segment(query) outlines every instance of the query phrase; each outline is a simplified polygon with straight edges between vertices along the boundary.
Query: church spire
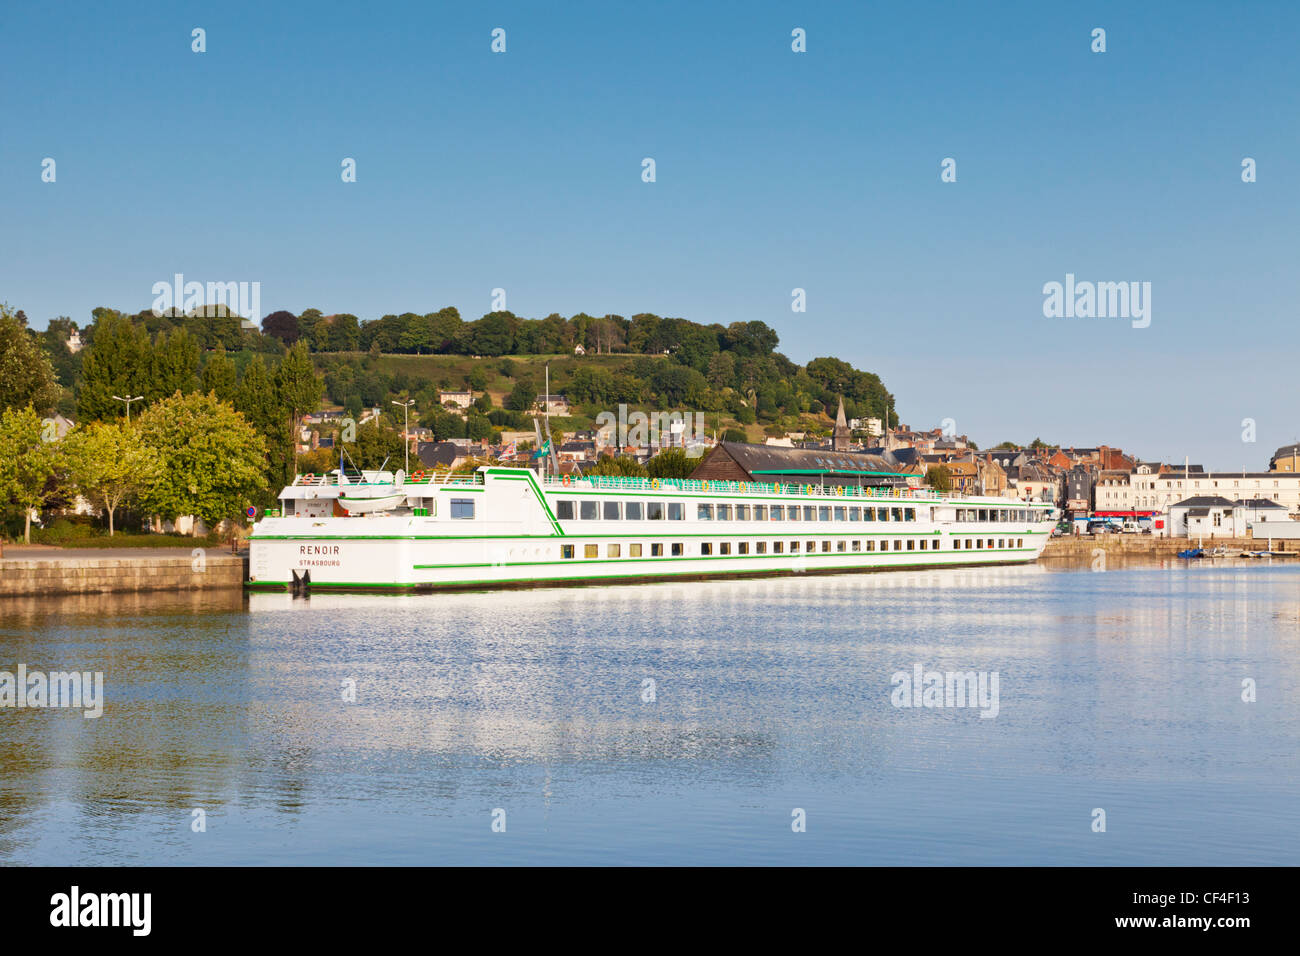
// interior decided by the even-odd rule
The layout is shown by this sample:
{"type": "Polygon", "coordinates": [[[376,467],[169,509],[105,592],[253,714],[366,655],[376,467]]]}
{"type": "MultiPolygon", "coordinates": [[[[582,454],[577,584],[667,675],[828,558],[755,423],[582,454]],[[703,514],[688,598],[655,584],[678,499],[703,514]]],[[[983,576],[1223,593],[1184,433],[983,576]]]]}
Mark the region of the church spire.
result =
{"type": "Polygon", "coordinates": [[[848,451],[851,441],[851,433],[847,424],[842,396],[840,396],[839,403],[832,440],[832,451],[848,451]]]}

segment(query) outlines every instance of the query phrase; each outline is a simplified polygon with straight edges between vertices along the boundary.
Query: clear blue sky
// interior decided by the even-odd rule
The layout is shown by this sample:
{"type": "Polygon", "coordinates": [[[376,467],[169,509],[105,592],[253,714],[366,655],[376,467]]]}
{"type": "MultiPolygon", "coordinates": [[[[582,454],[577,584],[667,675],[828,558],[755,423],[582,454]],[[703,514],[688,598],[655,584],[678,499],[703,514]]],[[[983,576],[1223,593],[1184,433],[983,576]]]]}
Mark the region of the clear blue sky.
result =
{"type": "Polygon", "coordinates": [[[712,323],[760,319],[772,325],[795,361],[831,353],[882,375],[908,425],[930,427],[949,417],[981,444],[1038,437],[1083,446],[1104,442],[1153,457],[1263,469],[1274,446],[1297,438],[1297,200],[1300,196],[1298,7],[1288,3],[767,4],[763,3],[282,4],[261,3],[6,4],[0,14],[0,299],[25,310],[38,328],[58,314],[86,323],[92,307],[147,308],[153,283],[183,272],[188,279],[261,281],[263,310],[318,308],[369,317],[456,305],[468,319],[488,311],[493,287],[506,288],[509,309],[524,316],[650,312],[712,323]],[[1152,325],[1143,330],[1117,319],[1044,319],[1042,286],[1070,272],[1084,280],[1152,282],[1152,325]],[[357,159],[358,183],[340,182],[342,158],[357,159]],[[958,182],[940,183],[942,158],[956,158],[958,182]],[[1107,53],[1090,52],[1092,28],[1107,29],[1107,53]],[[190,52],[192,28],[207,30],[207,53],[190,52]],[[492,28],[507,30],[507,53],[490,52],[492,28]],[[792,288],[807,289],[808,312],[791,312],[792,288]],[[657,183],[641,182],[642,157],[657,160],[657,183]],[[790,51],[792,28],[807,30],[807,53],[790,51]],[[1242,183],[1240,162],[1257,160],[1258,182],[1242,183]],[[43,158],[57,160],[57,183],[41,182],[43,158]],[[1245,417],[1257,421],[1257,443],[1240,441],[1245,417]]]}

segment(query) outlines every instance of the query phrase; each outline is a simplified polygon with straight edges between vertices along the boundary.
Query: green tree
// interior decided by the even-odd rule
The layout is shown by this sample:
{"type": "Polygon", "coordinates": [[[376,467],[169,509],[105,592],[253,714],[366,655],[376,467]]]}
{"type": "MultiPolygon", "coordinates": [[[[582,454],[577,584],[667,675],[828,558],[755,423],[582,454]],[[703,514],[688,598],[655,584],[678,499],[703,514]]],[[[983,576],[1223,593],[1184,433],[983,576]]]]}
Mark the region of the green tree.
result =
{"type": "Polygon", "coordinates": [[[245,368],[235,395],[234,405],[263,437],[266,444],[265,472],[269,489],[273,492],[291,480],[295,463],[295,446],[290,423],[281,406],[271,374],[260,357],[254,355],[245,368]]]}
{"type": "Polygon", "coordinates": [[[648,460],[645,466],[648,476],[654,478],[689,478],[698,463],[696,459],[687,456],[685,450],[678,448],[667,448],[648,460]]]}
{"type": "Polygon", "coordinates": [[[132,322],[130,318],[112,310],[97,310],[97,320],[91,330],[91,344],[86,350],[78,399],[78,409],[82,421],[113,419],[125,414],[124,404],[114,399],[113,395],[126,396],[147,395],[152,371],[152,350],[146,330],[132,322]]]}
{"type": "Polygon", "coordinates": [[[49,498],[59,490],[59,478],[65,463],[61,447],[55,439],[52,422],[44,422],[31,406],[20,409],[6,408],[0,411],[0,506],[20,509],[24,520],[24,540],[30,544],[31,513],[41,509],[49,498]]]}
{"type": "Polygon", "coordinates": [[[183,515],[195,515],[211,528],[224,519],[237,517],[267,485],[265,473],[266,442],[246,418],[232,407],[205,393],[177,394],[151,405],[139,418],[141,438],[158,463],[158,475],[142,494],[142,504],[150,511],[170,520],[183,515]]]}
{"type": "Polygon", "coordinates": [[[235,365],[229,358],[223,346],[219,347],[211,354],[203,368],[202,381],[202,391],[213,392],[219,400],[232,404],[235,402],[237,390],[237,371],[235,365]]]}
{"type": "Polygon", "coordinates": [[[524,378],[517,381],[504,401],[505,407],[511,410],[525,412],[531,408],[536,398],[535,386],[531,379],[524,378]]]}
{"type": "Polygon", "coordinates": [[[611,456],[607,454],[601,456],[597,463],[586,473],[590,475],[645,477],[649,476],[647,469],[634,458],[626,455],[611,456]]]}
{"type": "Polygon", "coordinates": [[[122,506],[138,497],[142,490],[158,478],[160,467],[156,453],[145,445],[138,424],[94,422],[71,431],[65,440],[70,480],[74,488],[87,499],[103,507],[108,516],[110,538],[115,532],[115,512],[122,506]]]}
{"type": "Polygon", "coordinates": [[[928,466],[925,477],[925,483],[935,491],[950,491],[952,487],[952,472],[942,464],[928,466]]]}
{"type": "Polygon", "coordinates": [[[351,463],[362,469],[378,469],[386,463],[390,469],[401,468],[404,460],[402,436],[398,430],[382,423],[377,417],[355,428],[355,442],[339,445],[348,452],[351,463]]]}
{"type": "Polygon", "coordinates": [[[289,422],[296,462],[297,437],[302,417],[318,408],[323,394],[323,380],[315,368],[305,346],[297,342],[286,354],[276,369],[275,380],[276,395],[282,410],[289,422]]]}
{"type": "Polygon", "coordinates": [[[151,363],[152,372],[144,393],[148,401],[153,401],[173,394],[178,391],[187,393],[195,390],[197,383],[197,371],[199,359],[199,346],[183,327],[160,333],[152,348],[151,363]]]}
{"type": "Polygon", "coordinates": [[[0,408],[23,408],[31,405],[38,414],[52,411],[58,399],[59,392],[51,362],[34,337],[7,304],[0,304],[0,408]]]}

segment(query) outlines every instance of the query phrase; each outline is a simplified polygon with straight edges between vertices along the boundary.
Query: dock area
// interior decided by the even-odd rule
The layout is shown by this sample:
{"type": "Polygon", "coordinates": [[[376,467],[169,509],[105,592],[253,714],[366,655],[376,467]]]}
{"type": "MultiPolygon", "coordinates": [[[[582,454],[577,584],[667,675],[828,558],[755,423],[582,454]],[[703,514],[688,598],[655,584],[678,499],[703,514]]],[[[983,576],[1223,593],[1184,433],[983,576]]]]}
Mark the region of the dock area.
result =
{"type": "Polygon", "coordinates": [[[232,554],[228,548],[87,548],[79,549],[42,546],[8,545],[0,558],[0,597],[12,597],[63,594],[121,593],[157,591],[183,591],[242,587],[247,575],[247,555],[232,554]]]}
{"type": "Polygon", "coordinates": [[[1212,550],[1223,549],[1231,556],[1243,552],[1271,551],[1276,556],[1300,557],[1300,541],[1292,540],[1239,537],[1204,539],[1177,537],[1161,537],[1139,534],[1106,534],[1069,536],[1050,539],[1040,559],[1089,559],[1099,548],[1109,556],[1126,557],[1175,557],[1182,551],[1201,547],[1208,555],[1212,550]]]}

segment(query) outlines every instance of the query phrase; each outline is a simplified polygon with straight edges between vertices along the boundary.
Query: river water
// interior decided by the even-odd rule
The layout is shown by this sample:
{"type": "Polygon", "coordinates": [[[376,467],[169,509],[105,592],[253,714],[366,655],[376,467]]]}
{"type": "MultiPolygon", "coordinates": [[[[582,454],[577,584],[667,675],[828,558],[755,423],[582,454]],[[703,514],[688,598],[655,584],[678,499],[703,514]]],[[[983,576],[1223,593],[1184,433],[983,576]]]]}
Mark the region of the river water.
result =
{"type": "Polygon", "coordinates": [[[1300,567],[1279,563],[1169,563],[1094,571],[1069,565],[424,596],[220,594],[103,596],[0,602],[0,670],[103,672],[103,716],[70,709],[0,707],[0,865],[47,864],[1295,864],[1300,838],[1300,567]],[[905,688],[919,670],[974,675],[986,694],[955,707],[905,688]]]}

